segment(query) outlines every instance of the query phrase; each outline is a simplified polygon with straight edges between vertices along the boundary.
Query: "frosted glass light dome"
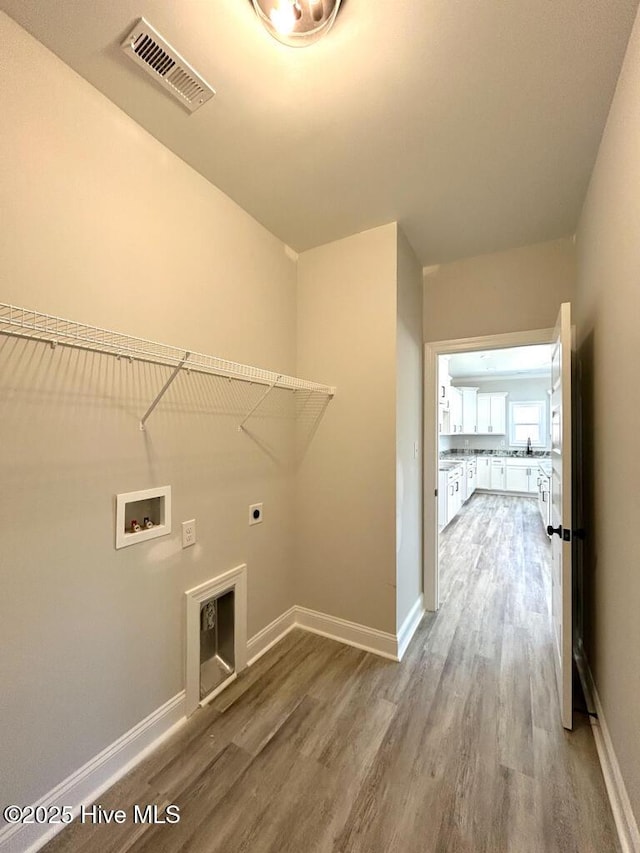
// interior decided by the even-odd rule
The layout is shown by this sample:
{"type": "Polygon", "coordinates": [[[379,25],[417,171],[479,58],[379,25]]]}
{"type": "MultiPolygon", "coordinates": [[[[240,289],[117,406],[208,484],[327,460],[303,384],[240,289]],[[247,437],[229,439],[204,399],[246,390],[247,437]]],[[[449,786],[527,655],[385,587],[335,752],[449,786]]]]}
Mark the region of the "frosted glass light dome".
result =
{"type": "Polygon", "coordinates": [[[338,13],[341,0],[252,0],[256,13],[269,33],[279,41],[288,46],[297,47],[307,46],[322,37],[332,26],[338,13]]]}

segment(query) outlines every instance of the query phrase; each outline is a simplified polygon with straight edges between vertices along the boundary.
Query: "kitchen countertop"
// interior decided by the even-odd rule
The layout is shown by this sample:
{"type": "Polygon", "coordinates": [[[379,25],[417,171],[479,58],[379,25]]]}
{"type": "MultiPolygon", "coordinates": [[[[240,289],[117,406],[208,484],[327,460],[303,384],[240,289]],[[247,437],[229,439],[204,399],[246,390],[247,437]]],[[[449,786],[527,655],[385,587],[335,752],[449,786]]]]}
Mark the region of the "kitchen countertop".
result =
{"type": "Polygon", "coordinates": [[[449,451],[445,451],[443,455],[439,457],[439,465],[438,470],[441,472],[449,471],[460,465],[467,460],[483,456],[487,456],[499,459],[523,459],[529,462],[533,465],[537,465],[547,476],[551,476],[551,461],[549,452],[545,452],[538,451],[532,455],[527,456],[526,453],[519,451],[506,452],[492,451],[482,451],[463,453],[458,453],[449,451]]]}
{"type": "Polygon", "coordinates": [[[498,459],[523,459],[529,462],[533,465],[538,465],[543,472],[549,476],[551,475],[551,463],[549,452],[536,451],[533,455],[528,455],[524,452],[520,451],[503,452],[497,451],[482,451],[461,453],[446,451],[439,458],[439,471],[447,471],[451,470],[469,459],[486,456],[498,459]]]}
{"type": "Polygon", "coordinates": [[[533,461],[545,460],[550,458],[550,452],[535,450],[532,454],[528,454],[524,451],[507,451],[481,450],[465,452],[459,452],[455,451],[444,451],[440,456],[440,461],[446,460],[450,460],[454,461],[458,459],[462,460],[466,458],[485,456],[492,456],[500,458],[522,458],[533,461]]]}

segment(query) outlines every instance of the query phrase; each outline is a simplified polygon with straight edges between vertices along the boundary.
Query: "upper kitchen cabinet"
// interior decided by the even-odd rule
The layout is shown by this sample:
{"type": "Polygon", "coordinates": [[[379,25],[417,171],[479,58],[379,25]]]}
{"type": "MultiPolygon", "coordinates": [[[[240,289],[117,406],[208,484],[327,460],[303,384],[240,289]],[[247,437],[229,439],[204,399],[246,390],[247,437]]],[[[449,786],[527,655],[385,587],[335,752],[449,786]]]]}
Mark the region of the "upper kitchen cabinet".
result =
{"type": "Polygon", "coordinates": [[[477,434],[500,434],[504,435],[506,432],[506,404],[507,392],[494,392],[490,393],[477,393],[477,434]]]}
{"type": "Polygon", "coordinates": [[[441,356],[438,360],[438,398],[439,406],[447,410],[449,407],[449,392],[451,385],[451,380],[448,367],[448,357],[441,356]]]}
{"type": "Polygon", "coordinates": [[[477,417],[478,416],[477,407],[478,387],[459,387],[462,397],[462,432],[465,434],[474,434],[478,432],[477,417]]]}
{"type": "Polygon", "coordinates": [[[449,432],[452,434],[459,434],[463,432],[463,395],[461,389],[452,386],[448,389],[449,399],[449,432]]]}
{"type": "Polygon", "coordinates": [[[440,398],[439,415],[440,433],[453,435],[466,434],[475,434],[477,430],[477,388],[467,387],[457,387],[446,383],[444,376],[441,376],[440,387],[440,394],[445,393],[445,398],[440,398]]]}
{"type": "Polygon", "coordinates": [[[450,401],[450,396],[449,394],[451,382],[448,369],[448,359],[441,357],[438,360],[438,422],[440,434],[449,434],[450,419],[449,415],[450,401]]]}

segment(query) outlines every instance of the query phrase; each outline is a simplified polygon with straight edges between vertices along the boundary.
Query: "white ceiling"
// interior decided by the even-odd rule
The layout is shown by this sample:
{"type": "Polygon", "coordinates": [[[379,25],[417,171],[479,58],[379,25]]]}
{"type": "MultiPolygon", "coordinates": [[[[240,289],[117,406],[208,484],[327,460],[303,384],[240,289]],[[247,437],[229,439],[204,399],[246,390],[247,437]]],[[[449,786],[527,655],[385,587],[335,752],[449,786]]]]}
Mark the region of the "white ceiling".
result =
{"type": "Polygon", "coordinates": [[[1,0],[4,10],[154,135],[292,247],[301,250],[397,219],[425,265],[565,236],[574,231],[639,0],[345,0],[334,29],[320,43],[304,49],[287,48],[268,36],[247,0],[1,0]],[[142,15],[217,89],[217,96],[191,116],[121,53],[119,42],[142,15]]]}
{"type": "Polygon", "coordinates": [[[554,345],[546,344],[503,349],[463,353],[450,356],[448,364],[450,376],[454,379],[467,378],[472,377],[489,379],[506,376],[546,376],[551,374],[551,356],[554,345]]]}

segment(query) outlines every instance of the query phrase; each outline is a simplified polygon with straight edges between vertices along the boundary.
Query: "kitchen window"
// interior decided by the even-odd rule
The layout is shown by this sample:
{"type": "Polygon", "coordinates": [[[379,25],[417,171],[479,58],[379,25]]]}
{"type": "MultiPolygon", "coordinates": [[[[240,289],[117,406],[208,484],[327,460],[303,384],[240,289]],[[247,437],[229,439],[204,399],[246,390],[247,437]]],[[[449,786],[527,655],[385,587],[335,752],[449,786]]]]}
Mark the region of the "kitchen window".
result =
{"type": "Polygon", "coordinates": [[[515,446],[526,446],[529,439],[533,447],[546,447],[546,437],[544,433],[545,415],[545,404],[542,400],[532,402],[511,402],[509,423],[510,437],[510,445],[515,446]]]}

